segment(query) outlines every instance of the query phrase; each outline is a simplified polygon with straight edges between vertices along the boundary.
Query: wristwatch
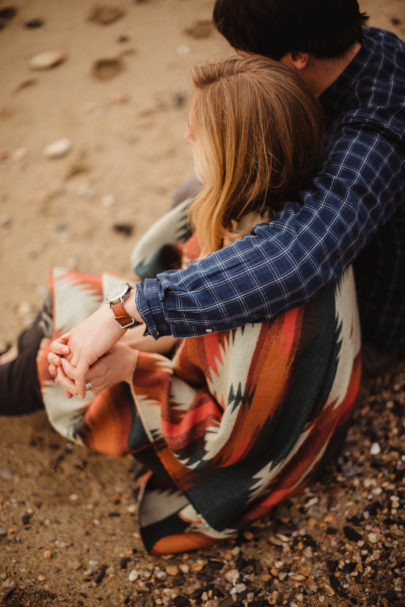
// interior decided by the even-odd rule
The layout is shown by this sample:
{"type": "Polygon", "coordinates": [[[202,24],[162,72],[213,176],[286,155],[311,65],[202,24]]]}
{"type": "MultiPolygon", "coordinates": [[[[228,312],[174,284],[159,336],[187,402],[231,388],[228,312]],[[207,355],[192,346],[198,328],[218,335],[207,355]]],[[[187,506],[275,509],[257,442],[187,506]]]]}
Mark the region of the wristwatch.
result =
{"type": "Polygon", "coordinates": [[[122,283],[115,287],[108,293],[106,301],[113,312],[117,321],[123,329],[134,327],[143,324],[136,320],[128,314],[124,306],[124,302],[128,297],[131,291],[134,287],[128,283],[122,283]]]}

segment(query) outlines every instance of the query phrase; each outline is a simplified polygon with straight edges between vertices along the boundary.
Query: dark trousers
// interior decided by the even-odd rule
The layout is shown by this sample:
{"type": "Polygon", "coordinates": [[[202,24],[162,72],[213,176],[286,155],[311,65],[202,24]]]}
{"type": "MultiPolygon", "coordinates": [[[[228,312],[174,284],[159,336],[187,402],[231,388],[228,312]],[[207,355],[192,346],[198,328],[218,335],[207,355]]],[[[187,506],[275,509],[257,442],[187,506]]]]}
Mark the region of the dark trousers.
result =
{"type": "Polygon", "coordinates": [[[44,336],[44,330],[37,320],[30,328],[22,333],[18,339],[18,354],[17,358],[7,363],[0,365],[0,416],[16,416],[31,413],[44,407],[42,399],[36,364],[37,355],[41,340],[44,336]]]}

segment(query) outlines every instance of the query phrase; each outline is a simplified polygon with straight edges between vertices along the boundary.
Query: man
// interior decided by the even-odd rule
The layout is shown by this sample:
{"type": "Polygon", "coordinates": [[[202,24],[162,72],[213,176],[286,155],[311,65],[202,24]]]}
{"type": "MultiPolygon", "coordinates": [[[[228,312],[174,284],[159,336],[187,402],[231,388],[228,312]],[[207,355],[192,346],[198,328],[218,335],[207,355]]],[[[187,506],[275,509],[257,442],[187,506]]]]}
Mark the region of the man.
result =
{"type": "MultiPolygon", "coordinates": [[[[404,198],[405,176],[405,45],[393,34],[373,28],[362,28],[368,18],[359,11],[357,0],[216,0],[213,19],[219,29],[239,53],[266,55],[280,61],[298,72],[319,97],[325,111],[327,127],[323,160],[310,188],[288,204],[269,224],[256,227],[249,235],[183,270],[166,272],[137,284],[135,299],[131,294],[124,302],[130,316],[147,324],[147,332],[156,337],[171,334],[176,337],[193,336],[240,326],[248,322],[262,321],[308,301],[323,285],[340,276],[348,265],[354,261],[364,341],[379,353],[404,356],[405,352],[405,211],[404,198]]],[[[106,346],[91,344],[95,325],[91,319],[80,331],[79,348],[69,341],[75,351],[73,359],[78,362],[76,381],[84,394],[84,374],[106,346]]],[[[99,314],[112,330],[111,341],[119,339],[111,311],[99,314]]],[[[102,336],[107,340],[107,326],[102,336]]]]}
{"type": "Polygon", "coordinates": [[[385,352],[405,355],[405,208],[404,204],[405,172],[405,45],[394,36],[381,30],[362,28],[368,18],[359,11],[357,0],[217,0],[214,9],[214,21],[219,30],[238,52],[269,56],[295,69],[320,98],[327,118],[327,131],[324,160],[311,189],[302,193],[301,200],[292,201],[271,225],[258,227],[246,238],[181,272],[164,274],[137,287],[137,307],[153,336],[171,333],[176,336],[196,335],[208,330],[223,330],[248,322],[270,317],[310,299],[320,287],[340,274],[354,259],[364,341],[385,352]]]}

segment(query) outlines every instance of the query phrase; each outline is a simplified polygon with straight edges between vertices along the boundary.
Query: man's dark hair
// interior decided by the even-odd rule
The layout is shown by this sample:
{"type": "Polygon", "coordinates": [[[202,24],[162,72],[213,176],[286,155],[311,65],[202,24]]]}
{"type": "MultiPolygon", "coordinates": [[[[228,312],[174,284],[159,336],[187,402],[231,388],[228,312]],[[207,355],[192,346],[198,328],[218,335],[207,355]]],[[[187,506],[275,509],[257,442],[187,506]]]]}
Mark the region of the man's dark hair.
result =
{"type": "Polygon", "coordinates": [[[214,23],[219,31],[235,49],[268,57],[277,60],[288,52],[308,52],[319,58],[333,58],[342,55],[356,42],[362,42],[362,29],[369,17],[360,11],[357,0],[216,0],[213,13],[214,23]]]}

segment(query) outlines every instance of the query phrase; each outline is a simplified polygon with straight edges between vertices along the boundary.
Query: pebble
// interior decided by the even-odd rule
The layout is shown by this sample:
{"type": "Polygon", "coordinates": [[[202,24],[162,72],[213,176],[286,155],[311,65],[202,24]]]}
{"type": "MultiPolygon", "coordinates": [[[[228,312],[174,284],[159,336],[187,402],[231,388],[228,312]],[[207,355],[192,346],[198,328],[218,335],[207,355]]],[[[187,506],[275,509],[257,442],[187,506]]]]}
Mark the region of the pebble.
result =
{"type": "Polygon", "coordinates": [[[44,24],[44,20],[41,18],[34,18],[24,23],[24,27],[30,29],[34,29],[42,27],[44,24]]]}
{"type": "Polygon", "coordinates": [[[290,576],[292,580],[297,581],[304,581],[306,579],[304,575],[298,574],[294,574],[290,576]]]}
{"type": "Polygon", "coordinates": [[[66,58],[66,52],[60,49],[50,50],[41,52],[33,56],[30,61],[30,65],[31,69],[38,70],[42,70],[51,68],[56,66],[62,63],[66,58]]]}
{"type": "Polygon", "coordinates": [[[360,534],[353,528],[348,526],[344,526],[343,530],[346,537],[350,540],[356,542],[360,541],[362,538],[360,534]]]}
{"type": "Polygon", "coordinates": [[[96,78],[100,80],[106,80],[110,79],[114,77],[118,74],[124,69],[124,65],[120,58],[105,58],[94,61],[92,68],[92,75],[96,78]]]}
{"type": "Polygon", "coordinates": [[[6,537],[7,535],[7,529],[5,528],[0,527],[0,537],[6,537]]]}
{"type": "Polygon", "coordinates": [[[178,574],[179,572],[178,566],[176,565],[168,565],[166,568],[166,573],[169,575],[174,576],[178,574]]]}
{"type": "Polygon", "coordinates": [[[22,513],[21,514],[21,518],[23,525],[28,525],[30,522],[32,515],[33,514],[28,512],[24,512],[22,513]]]}
{"type": "Polygon", "coordinates": [[[104,578],[108,569],[106,565],[102,565],[97,572],[95,577],[94,580],[95,584],[98,585],[99,585],[104,578]]]}
{"type": "Polygon", "coordinates": [[[133,224],[129,223],[116,223],[114,224],[113,225],[113,230],[126,236],[131,236],[133,232],[134,228],[133,224]]]}
{"type": "Polygon", "coordinates": [[[370,454],[373,455],[377,455],[381,453],[381,449],[380,445],[376,442],[374,442],[371,446],[370,450],[370,454]]]}
{"type": "Polygon", "coordinates": [[[134,570],[131,570],[128,576],[128,580],[131,582],[133,582],[137,580],[140,576],[140,573],[136,570],[132,569],[134,570]]]}
{"type": "Polygon", "coordinates": [[[61,138],[49,144],[44,148],[43,153],[46,158],[59,158],[63,157],[68,154],[72,146],[71,140],[67,138],[61,138]]]}
{"type": "Polygon", "coordinates": [[[193,38],[198,39],[208,38],[212,34],[213,30],[213,25],[211,20],[199,20],[194,23],[185,29],[184,32],[193,38]]]}
{"type": "Polygon", "coordinates": [[[189,565],[185,564],[180,564],[179,567],[182,573],[186,574],[189,573],[190,569],[189,565]]]}
{"type": "Polygon", "coordinates": [[[390,499],[392,502],[392,508],[395,509],[399,507],[399,498],[396,496],[394,495],[390,497],[390,499]]]}
{"type": "Polygon", "coordinates": [[[125,11],[119,7],[110,6],[104,5],[95,5],[92,9],[89,15],[88,20],[92,21],[100,25],[109,25],[116,22],[120,19],[125,15],[125,11]]]}
{"type": "Polygon", "coordinates": [[[225,573],[225,577],[228,582],[235,583],[235,582],[239,577],[239,571],[236,569],[232,569],[225,573]]]}
{"type": "Polygon", "coordinates": [[[4,589],[4,594],[2,598],[5,600],[11,595],[16,588],[16,584],[13,580],[9,579],[5,579],[7,580],[2,584],[3,591],[4,589]]]}
{"type": "Polygon", "coordinates": [[[379,537],[378,534],[374,533],[370,532],[372,533],[367,534],[369,535],[367,536],[369,541],[374,544],[378,542],[379,541],[379,537]]]}

